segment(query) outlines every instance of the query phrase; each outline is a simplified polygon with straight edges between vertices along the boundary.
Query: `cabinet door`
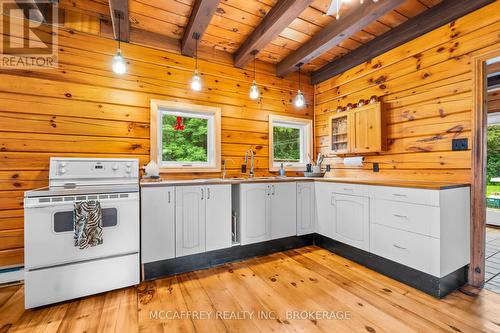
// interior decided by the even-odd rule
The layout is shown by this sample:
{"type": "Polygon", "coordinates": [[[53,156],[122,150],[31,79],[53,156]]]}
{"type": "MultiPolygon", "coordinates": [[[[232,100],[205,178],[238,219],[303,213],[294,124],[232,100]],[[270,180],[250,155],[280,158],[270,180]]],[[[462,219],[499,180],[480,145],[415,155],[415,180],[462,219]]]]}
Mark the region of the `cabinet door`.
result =
{"type": "Polygon", "coordinates": [[[175,187],[146,187],[141,189],[141,262],[146,263],[173,258],[175,257],[175,187]]]}
{"type": "Polygon", "coordinates": [[[206,194],[205,187],[201,186],[176,186],[176,193],[176,257],[204,252],[205,250],[205,210],[206,194]]]}
{"type": "Polygon", "coordinates": [[[297,187],[297,235],[302,235],[307,234],[314,233],[315,227],[315,198],[314,183],[312,182],[302,183],[298,182],[297,187]]]}
{"type": "Polygon", "coordinates": [[[266,184],[240,184],[241,229],[241,244],[243,245],[265,241],[271,239],[270,228],[270,185],[266,184]]]}
{"type": "Polygon", "coordinates": [[[231,235],[231,185],[211,185],[206,187],[206,251],[210,251],[224,248],[228,248],[232,246],[231,235]]]}
{"type": "Polygon", "coordinates": [[[368,105],[353,111],[351,118],[351,151],[355,153],[378,152],[383,150],[382,140],[385,123],[382,120],[382,112],[380,103],[368,105]]]}
{"type": "Polygon", "coordinates": [[[335,213],[336,227],[334,230],[334,239],[349,245],[368,251],[369,249],[369,199],[366,197],[362,197],[339,194],[334,194],[333,199],[335,213]]]}
{"type": "Polygon", "coordinates": [[[288,182],[284,183],[277,183],[271,184],[271,239],[277,239],[296,235],[297,231],[296,214],[296,184],[293,182],[288,182]]]}
{"type": "Polygon", "coordinates": [[[315,185],[316,211],[316,232],[324,236],[332,238],[333,236],[333,231],[335,227],[333,199],[333,189],[330,183],[323,182],[317,182],[315,185]]]}

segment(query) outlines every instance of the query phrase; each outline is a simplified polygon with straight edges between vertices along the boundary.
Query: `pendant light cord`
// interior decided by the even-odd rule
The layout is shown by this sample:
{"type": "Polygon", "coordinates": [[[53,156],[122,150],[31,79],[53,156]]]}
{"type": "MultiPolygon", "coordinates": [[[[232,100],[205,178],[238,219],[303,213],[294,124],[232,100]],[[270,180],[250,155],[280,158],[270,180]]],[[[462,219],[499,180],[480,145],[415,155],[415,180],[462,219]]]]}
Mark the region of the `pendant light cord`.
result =
{"type": "Polygon", "coordinates": [[[195,68],[197,72],[198,70],[198,44],[199,38],[197,34],[196,38],[195,49],[195,68]]]}
{"type": "Polygon", "coordinates": [[[254,57],[253,61],[254,59],[253,64],[254,65],[253,68],[254,66],[253,70],[254,74],[253,72],[254,76],[254,82],[256,79],[256,53],[254,50],[254,57]]]}
{"type": "Polygon", "coordinates": [[[298,76],[299,74],[298,81],[298,89],[300,92],[301,82],[301,66],[299,66],[298,71],[298,76]]]}
{"type": "Polygon", "coordinates": [[[119,21],[118,28],[119,32],[118,41],[118,49],[121,50],[121,13],[119,13],[118,16],[119,21]]]}

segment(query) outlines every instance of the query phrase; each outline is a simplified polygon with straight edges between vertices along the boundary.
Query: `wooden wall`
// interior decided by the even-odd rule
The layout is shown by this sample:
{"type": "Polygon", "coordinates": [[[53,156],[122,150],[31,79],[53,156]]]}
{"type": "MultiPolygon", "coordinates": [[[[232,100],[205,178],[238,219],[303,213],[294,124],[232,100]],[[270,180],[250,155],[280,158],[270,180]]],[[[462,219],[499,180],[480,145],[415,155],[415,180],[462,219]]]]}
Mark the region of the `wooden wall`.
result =
{"type": "MultiPolygon", "coordinates": [[[[252,71],[234,68],[228,60],[230,56],[211,53],[212,62],[199,61],[204,83],[203,91],[195,94],[187,86],[193,71],[194,60],[178,54],[130,44],[122,44],[123,53],[129,63],[128,74],[123,76],[114,75],[111,71],[111,59],[116,51],[116,43],[110,39],[60,28],[59,43],[59,68],[27,71],[0,70],[0,267],[23,264],[23,193],[27,190],[47,185],[49,156],[138,157],[143,165],[149,161],[149,107],[151,98],[218,106],[222,107],[222,157],[228,160],[228,175],[238,175],[245,151],[252,147],[256,153],[256,176],[268,175],[268,117],[270,113],[313,118],[313,87],[304,83],[302,87],[311,106],[297,111],[290,103],[297,89],[296,74],[286,79],[276,78],[274,65],[258,63],[257,81],[261,88],[263,97],[260,103],[248,99],[248,90],[252,80],[252,71]]],[[[67,15],[67,26],[99,33],[95,20],[82,20],[76,15],[67,15]]],[[[219,177],[220,174],[184,174],[167,177],[219,177]]]]}
{"type": "Polygon", "coordinates": [[[365,157],[364,167],[344,167],[341,159],[330,155],[334,169],[331,175],[340,177],[385,178],[471,182],[471,150],[451,152],[451,139],[456,138],[468,138],[471,146],[472,73],[471,56],[476,53],[500,47],[500,0],[492,4],[433,31],[324,82],[316,86],[315,126],[315,146],[320,151],[329,155],[327,118],[339,105],[344,106],[348,103],[357,103],[361,98],[366,99],[373,95],[380,96],[387,108],[386,114],[389,149],[385,153],[365,157]],[[372,170],[374,161],[380,164],[380,172],[375,174],[372,170]]]}

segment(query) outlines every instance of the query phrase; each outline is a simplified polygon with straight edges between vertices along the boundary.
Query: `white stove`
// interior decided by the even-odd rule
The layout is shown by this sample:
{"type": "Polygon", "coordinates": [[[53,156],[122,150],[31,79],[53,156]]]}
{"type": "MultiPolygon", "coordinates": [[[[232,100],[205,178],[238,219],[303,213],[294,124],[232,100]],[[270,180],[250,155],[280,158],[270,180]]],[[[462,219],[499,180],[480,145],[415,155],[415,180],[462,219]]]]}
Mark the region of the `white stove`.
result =
{"type": "Polygon", "coordinates": [[[25,308],[31,308],[138,284],[140,276],[139,267],[139,159],[50,158],[49,187],[25,192],[24,206],[25,212],[25,308]],[[73,206],[76,201],[97,200],[101,203],[103,222],[103,244],[84,249],[73,246],[73,206]]]}

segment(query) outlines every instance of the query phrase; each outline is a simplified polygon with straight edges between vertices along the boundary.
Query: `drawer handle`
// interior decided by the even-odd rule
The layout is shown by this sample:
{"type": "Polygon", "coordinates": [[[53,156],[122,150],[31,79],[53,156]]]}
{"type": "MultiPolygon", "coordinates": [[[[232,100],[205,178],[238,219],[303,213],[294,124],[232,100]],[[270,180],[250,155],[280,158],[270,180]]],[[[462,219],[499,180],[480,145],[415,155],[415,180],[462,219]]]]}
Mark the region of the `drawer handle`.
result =
{"type": "Polygon", "coordinates": [[[403,194],[394,194],[394,193],[391,195],[398,197],[405,197],[406,199],[407,195],[403,194]]]}
{"type": "Polygon", "coordinates": [[[394,214],[392,215],[398,218],[404,219],[408,219],[408,217],[404,215],[394,214]]]}
{"type": "Polygon", "coordinates": [[[393,245],[394,247],[402,250],[407,250],[407,248],[394,244],[393,245]]]}

